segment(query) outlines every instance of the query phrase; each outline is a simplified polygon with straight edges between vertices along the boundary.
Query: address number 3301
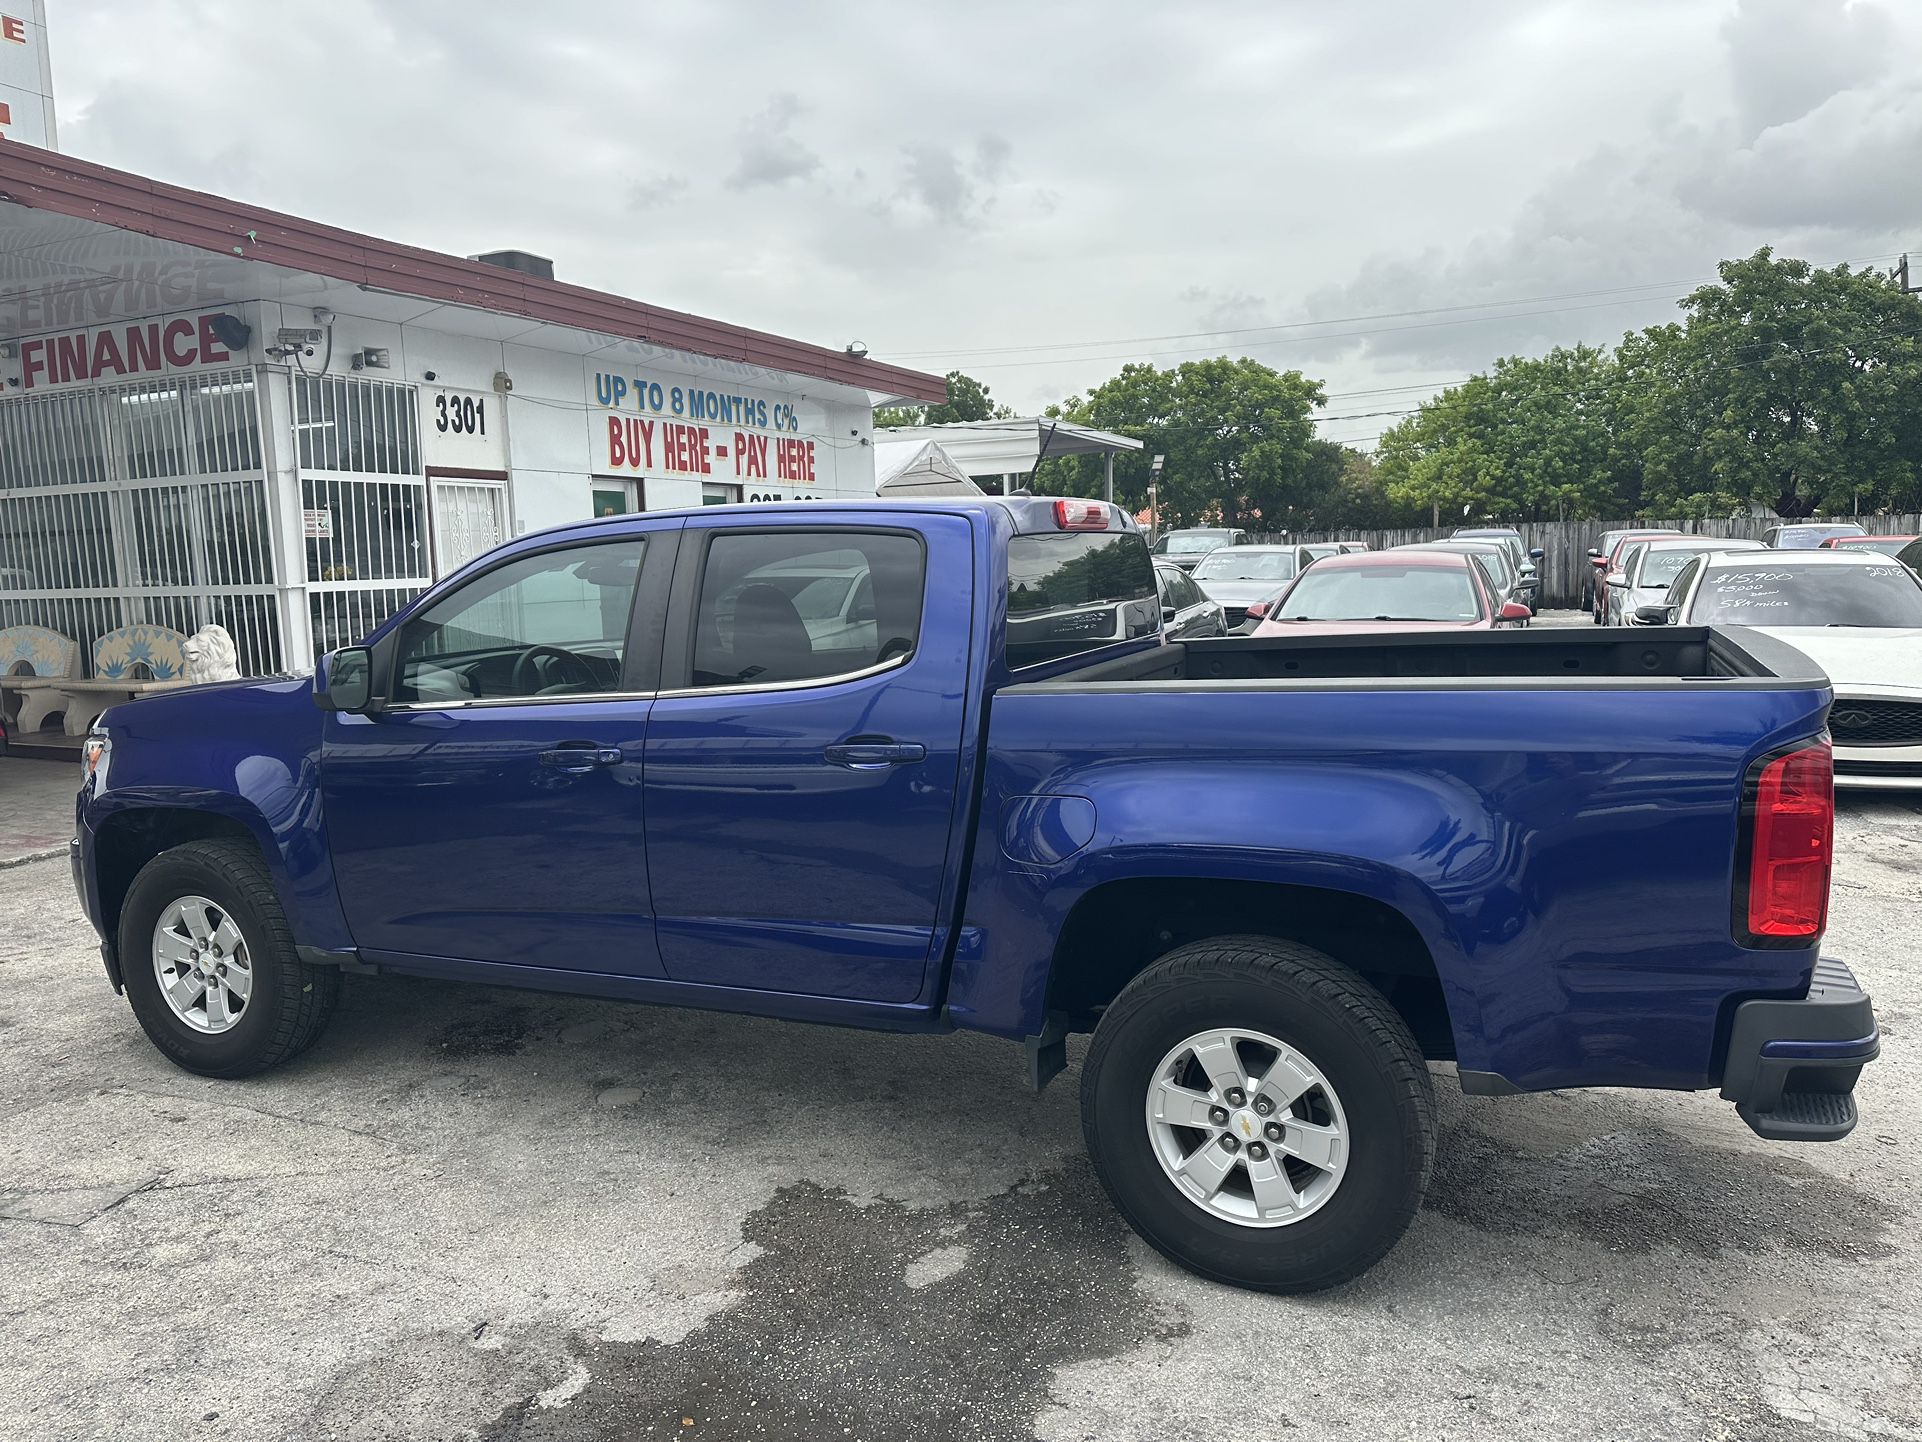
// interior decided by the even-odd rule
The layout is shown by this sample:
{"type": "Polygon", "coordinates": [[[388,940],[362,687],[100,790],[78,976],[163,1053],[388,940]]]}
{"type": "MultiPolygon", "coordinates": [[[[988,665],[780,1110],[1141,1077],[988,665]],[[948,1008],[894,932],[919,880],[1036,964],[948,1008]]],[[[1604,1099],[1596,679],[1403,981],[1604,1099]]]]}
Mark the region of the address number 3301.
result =
{"type": "Polygon", "coordinates": [[[486,436],[487,430],[484,399],[471,396],[461,396],[439,393],[434,398],[436,432],[447,434],[486,436]]]}

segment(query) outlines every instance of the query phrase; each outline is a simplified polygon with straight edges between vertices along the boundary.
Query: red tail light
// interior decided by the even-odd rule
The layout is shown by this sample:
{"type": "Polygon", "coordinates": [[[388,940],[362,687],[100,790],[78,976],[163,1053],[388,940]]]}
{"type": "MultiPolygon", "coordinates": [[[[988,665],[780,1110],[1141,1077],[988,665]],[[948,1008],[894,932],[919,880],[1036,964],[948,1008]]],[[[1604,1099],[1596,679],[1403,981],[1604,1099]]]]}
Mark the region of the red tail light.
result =
{"type": "Polygon", "coordinates": [[[1752,940],[1759,945],[1805,944],[1820,937],[1825,927],[1833,849],[1833,767],[1830,743],[1826,740],[1766,760],[1751,772],[1749,850],[1745,925],[1752,940]]]}
{"type": "Polygon", "coordinates": [[[1108,528],[1109,520],[1108,508],[1103,503],[1090,500],[1057,500],[1054,504],[1056,521],[1059,528],[1065,530],[1104,530],[1108,528]]]}

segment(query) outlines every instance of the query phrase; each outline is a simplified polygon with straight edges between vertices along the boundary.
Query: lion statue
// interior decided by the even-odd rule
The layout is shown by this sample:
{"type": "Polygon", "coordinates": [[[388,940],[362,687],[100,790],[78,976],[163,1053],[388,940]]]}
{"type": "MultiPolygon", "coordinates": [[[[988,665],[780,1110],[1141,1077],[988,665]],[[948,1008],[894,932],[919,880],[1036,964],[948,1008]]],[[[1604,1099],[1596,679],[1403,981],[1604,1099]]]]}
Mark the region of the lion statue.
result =
{"type": "Polygon", "coordinates": [[[191,685],[235,679],[241,677],[237,662],[237,649],[228,631],[219,624],[207,624],[186,640],[183,649],[185,678],[191,685]]]}

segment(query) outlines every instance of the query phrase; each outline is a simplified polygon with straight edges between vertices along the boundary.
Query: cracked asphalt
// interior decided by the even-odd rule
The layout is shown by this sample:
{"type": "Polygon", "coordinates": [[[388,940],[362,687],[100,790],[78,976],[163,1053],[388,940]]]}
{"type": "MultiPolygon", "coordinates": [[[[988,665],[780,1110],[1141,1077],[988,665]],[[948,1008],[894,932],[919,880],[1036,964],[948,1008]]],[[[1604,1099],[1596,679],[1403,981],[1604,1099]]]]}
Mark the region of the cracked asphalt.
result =
{"type": "Polygon", "coordinates": [[[1185,1276],[1139,1245],[1115,1219],[1083,1161],[1073,1073],[1037,1097],[1023,1089],[1017,1050],[980,1037],[897,1037],[405,980],[349,978],[342,1012],[317,1047],[289,1067],[245,1083],[206,1082],[167,1065],[106,985],[62,860],[0,869],[0,1438],[32,1439],[991,1439],[1467,1438],[1728,1439],[1922,1438],[1921,1087],[1915,1046],[1922,933],[1922,802],[1843,797],[1830,951],[1853,963],[1877,999],[1886,1051],[1861,1084],[1862,1127],[1842,1145],[1799,1148],[1756,1140],[1713,1095],[1572,1092],[1503,1100],[1464,1099],[1442,1071],[1440,1161],[1428,1202],[1402,1246],[1357,1284],[1306,1300],[1238,1293],[1185,1276]]]}

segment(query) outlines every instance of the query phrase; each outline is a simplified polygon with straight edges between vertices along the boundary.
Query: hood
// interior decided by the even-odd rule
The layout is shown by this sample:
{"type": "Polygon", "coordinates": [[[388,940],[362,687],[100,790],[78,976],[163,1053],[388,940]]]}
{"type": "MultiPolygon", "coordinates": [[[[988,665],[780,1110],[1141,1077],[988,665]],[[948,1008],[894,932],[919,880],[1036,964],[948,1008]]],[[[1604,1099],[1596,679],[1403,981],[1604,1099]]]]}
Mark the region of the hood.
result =
{"type": "Polygon", "coordinates": [[[1796,648],[1820,666],[1835,686],[1922,691],[1922,628],[1904,627],[1758,627],[1753,629],[1796,648]]]}
{"type": "Polygon", "coordinates": [[[1196,577],[1195,582],[1209,598],[1225,606],[1244,607],[1273,595],[1288,585],[1291,581],[1274,579],[1233,581],[1226,580],[1216,581],[1196,577]]]}
{"type": "Polygon", "coordinates": [[[1491,629],[1492,623],[1485,619],[1469,622],[1367,621],[1317,621],[1307,622],[1263,621],[1252,634],[1260,637],[1362,635],[1384,633],[1428,632],[1491,629]]]}
{"type": "Polygon", "coordinates": [[[302,715],[302,706],[317,718],[321,713],[312,703],[313,677],[251,678],[169,687],[107,709],[100,722],[115,734],[190,734],[196,726],[206,727],[211,735],[229,720],[268,713],[302,715]]]}

